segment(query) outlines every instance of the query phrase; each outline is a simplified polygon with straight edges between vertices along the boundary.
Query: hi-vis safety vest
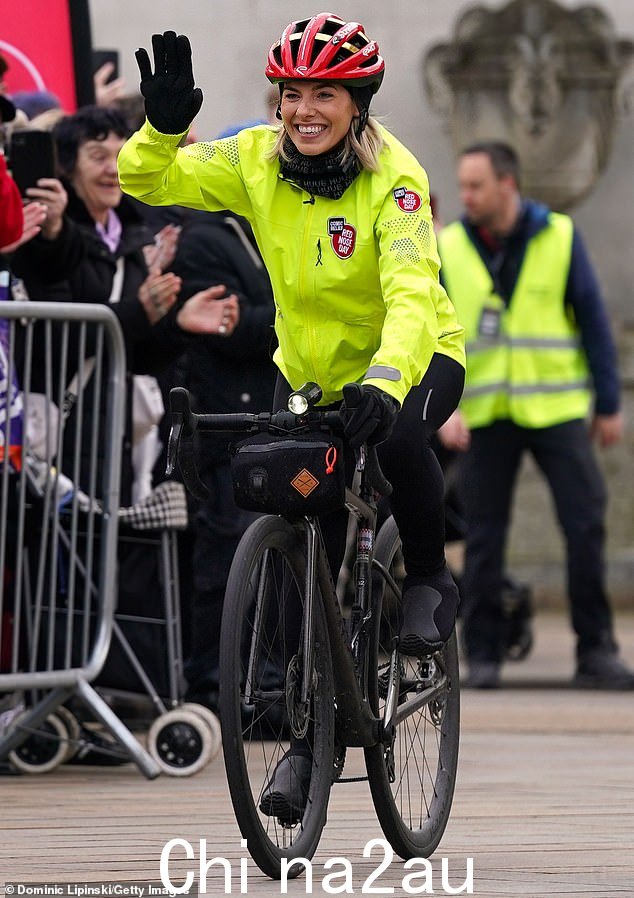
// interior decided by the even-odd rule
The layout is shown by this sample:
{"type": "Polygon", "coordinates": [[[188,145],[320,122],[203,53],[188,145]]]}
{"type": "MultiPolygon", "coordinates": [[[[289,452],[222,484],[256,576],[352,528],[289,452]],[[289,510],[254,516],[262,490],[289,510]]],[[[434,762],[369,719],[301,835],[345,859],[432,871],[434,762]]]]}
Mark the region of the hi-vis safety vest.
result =
{"type": "Polygon", "coordinates": [[[587,416],[590,404],[589,371],[573,316],[564,301],[572,250],[573,226],[570,217],[550,212],[548,225],[530,239],[518,279],[508,307],[494,291],[493,279],[460,221],[449,225],[441,233],[439,242],[444,283],[466,333],[467,369],[466,386],[460,407],[470,428],[481,427],[501,419],[509,419],[520,426],[532,428],[544,427],[587,416]]]}

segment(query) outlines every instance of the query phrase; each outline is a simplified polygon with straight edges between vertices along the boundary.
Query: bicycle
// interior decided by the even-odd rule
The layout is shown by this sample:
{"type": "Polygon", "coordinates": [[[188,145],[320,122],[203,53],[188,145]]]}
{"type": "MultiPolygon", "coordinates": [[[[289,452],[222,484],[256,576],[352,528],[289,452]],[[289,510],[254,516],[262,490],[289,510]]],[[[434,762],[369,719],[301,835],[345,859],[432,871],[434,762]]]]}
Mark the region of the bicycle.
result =
{"type": "MultiPolygon", "coordinates": [[[[221,627],[220,704],[224,758],[232,803],[241,833],[256,864],[269,878],[294,877],[304,869],[296,858],[312,859],[324,827],[331,786],[343,778],[346,747],[362,747],[373,803],[384,835],[401,858],[430,857],[441,839],[449,817],[457,769],[460,703],[456,633],[441,651],[422,659],[406,657],[398,652],[398,612],[403,567],[399,536],[393,518],[386,520],[375,539],[377,494],[391,491],[379,467],[374,447],[361,447],[352,486],[345,488],[345,506],[357,521],[357,543],[354,567],[354,602],[345,620],[341,613],[317,518],[312,514],[265,514],[250,525],[237,548],[228,579],[221,627]],[[280,801],[270,787],[281,761],[290,755],[299,801],[280,801]]],[[[178,455],[186,484],[195,493],[201,486],[195,469],[192,438],[195,431],[223,430],[285,436],[298,444],[309,433],[335,434],[343,430],[340,413],[315,409],[322,391],[310,384],[289,398],[289,410],[265,414],[197,415],[191,411],[187,391],[177,388],[170,396],[173,424],[169,448],[170,466],[178,455]]],[[[347,406],[353,407],[357,386],[343,388],[347,406]]]]}

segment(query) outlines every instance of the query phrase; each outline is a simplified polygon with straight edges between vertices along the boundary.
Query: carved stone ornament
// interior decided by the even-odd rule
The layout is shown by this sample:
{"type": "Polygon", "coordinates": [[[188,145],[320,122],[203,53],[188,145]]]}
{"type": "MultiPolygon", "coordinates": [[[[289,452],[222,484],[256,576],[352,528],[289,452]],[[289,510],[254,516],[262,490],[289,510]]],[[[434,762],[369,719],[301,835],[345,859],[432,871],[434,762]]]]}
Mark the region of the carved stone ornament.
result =
{"type": "Polygon", "coordinates": [[[617,39],[611,19],[600,8],[587,6],[566,10],[551,0],[515,0],[497,11],[475,6],[464,13],[456,25],[453,42],[433,47],[424,60],[425,85],[432,107],[442,116],[456,152],[473,142],[491,139],[502,140],[514,146],[522,163],[522,192],[561,210],[569,208],[590,192],[607,163],[618,118],[631,113],[634,95],[633,42],[617,39]]]}

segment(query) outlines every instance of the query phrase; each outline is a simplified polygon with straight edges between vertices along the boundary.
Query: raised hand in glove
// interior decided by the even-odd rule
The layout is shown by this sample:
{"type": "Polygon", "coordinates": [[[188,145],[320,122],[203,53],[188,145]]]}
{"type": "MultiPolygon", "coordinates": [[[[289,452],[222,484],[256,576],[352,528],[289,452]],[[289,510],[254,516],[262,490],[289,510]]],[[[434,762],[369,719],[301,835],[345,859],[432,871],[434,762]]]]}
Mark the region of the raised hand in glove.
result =
{"type": "Polygon", "coordinates": [[[139,48],[135,54],[141,75],[140,90],[145,99],[145,110],[148,120],[155,129],[164,134],[180,134],[187,131],[201,107],[203,98],[201,88],[195,88],[193,74],[190,42],[186,36],[169,31],[151,36],[154,59],[154,72],[153,74],[147,50],[139,48]]]}
{"type": "Polygon", "coordinates": [[[345,422],[344,432],[350,446],[356,450],[363,443],[375,445],[384,441],[390,436],[400,408],[396,399],[373,385],[361,386],[354,384],[343,387],[344,401],[340,410],[345,422]]]}

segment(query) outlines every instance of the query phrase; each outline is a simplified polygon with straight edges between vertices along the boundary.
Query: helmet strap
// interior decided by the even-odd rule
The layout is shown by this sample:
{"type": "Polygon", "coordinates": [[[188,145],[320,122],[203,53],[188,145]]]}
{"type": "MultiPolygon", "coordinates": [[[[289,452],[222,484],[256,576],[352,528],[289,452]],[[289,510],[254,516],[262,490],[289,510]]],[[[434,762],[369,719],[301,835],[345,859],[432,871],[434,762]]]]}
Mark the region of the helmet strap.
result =
{"type": "Polygon", "coordinates": [[[348,89],[358,110],[359,114],[356,118],[355,135],[358,141],[368,122],[370,104],[374,91],[371,85],[359,87],[352,84],[346,84],[344,81],[344,86],[348,89]]]}
{"type": "Polygon", "coordinates": [[[360,139],[361,135],[367,124],[369,116],[369,109],[367,107],[360,109],[359,115],[356,119],[355,135],[358,141],[360,139]]]}

